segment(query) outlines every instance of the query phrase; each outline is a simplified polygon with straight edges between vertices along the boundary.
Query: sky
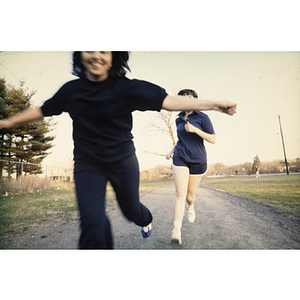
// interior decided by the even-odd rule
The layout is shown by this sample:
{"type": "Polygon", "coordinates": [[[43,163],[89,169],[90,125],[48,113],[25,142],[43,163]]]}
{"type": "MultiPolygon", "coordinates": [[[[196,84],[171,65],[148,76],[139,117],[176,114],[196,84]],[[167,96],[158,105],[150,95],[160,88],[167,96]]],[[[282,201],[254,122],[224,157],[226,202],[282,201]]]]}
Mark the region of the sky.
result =
{"type": "MultiPolygon", "coordinates": [[[[258,155],[261,161],[270,161],[284,158],[279,126],[278,114],[281,118],[285,145],[288,160],[300,157],[300,137],[299,133],[300,123],[300,52],[288,51],[131,51],[129,65],[132,71],[127,73],[128,77],[146,80],[165,88],[168,94],[174,95],[183,88],[193,89],[198,93],[199,99],[219,101],[228,100],[237,104],[237,112],[233,117],[213,111],[207,111],[216,132],[217,142],[213,145],[206,143],[209,165],[220,162],[229,165],[253,161],[254,156],[258,155]]],[[[53,95],[65,82],[76,78],[71,74],[72,66],[72,52],[64,51],[1,51],[0,56],[0,78],[5,78],[7,84],[18,86],[19,80],[24,81],[28,91],[36,90],[36,94],[32,98],[33,105],[39,106],[53,95]]],[[[134,112],[133,135],[141,170],[151,168],[161,164],[167,165],[171,163],[161,156],[147,154],[146,151],[154,151],[161,154],[166,154],[171,148],[171,142],[170,138],[154,130],[153,124],[161,125],[157,112],[134,112]]],[[[56,137],[54,141],[55,146],[51,149],[52,153],[44,160],[44,165],[50,165],[58,161],[65,161],[73,158],[72,123],[67,113],[53,118],[57,124],[53,133],[56,137]]],[[[177,112],[173,114],[173,121],[176,117],[177,112]]]]}

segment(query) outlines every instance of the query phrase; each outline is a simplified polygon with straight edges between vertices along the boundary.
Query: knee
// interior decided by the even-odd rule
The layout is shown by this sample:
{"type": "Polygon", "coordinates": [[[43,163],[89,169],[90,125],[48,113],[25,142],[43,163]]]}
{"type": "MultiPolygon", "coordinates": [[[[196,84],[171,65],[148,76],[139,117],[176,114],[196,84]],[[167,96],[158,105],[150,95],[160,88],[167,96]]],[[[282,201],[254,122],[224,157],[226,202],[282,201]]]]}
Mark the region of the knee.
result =
{"type": "Polygon", "coordinates": [[[186,198],[187,202],[192,204],[194,202],[195,196],[193,193],[187,193],[187,197],[186,198]]]}
{"type": "Polygon", "coordinates": [[[177,189],[176,192],[176,196],[178,200],[183,200],[185,199],[187,194],[186,191],[187,190],[181,189],[177,189]]]}
{"type": "Polygon", "coordinates": [[[140,203],[139,205],[135,207],[131,207],[131,209],[123,209],[122,211],[124,215],[127,219],[128,220],[135,223],[136,225],[141,226],[145,226],[149,224],[152,220],[153,218],[151,213],[147,207],[140,203]]]}
{"type": "Polygon", "coordinates": [[[124,215],[128,221],[134,222],[139,214],[136,212],[132,210],[133,211],[122,211],[124,215]]]}

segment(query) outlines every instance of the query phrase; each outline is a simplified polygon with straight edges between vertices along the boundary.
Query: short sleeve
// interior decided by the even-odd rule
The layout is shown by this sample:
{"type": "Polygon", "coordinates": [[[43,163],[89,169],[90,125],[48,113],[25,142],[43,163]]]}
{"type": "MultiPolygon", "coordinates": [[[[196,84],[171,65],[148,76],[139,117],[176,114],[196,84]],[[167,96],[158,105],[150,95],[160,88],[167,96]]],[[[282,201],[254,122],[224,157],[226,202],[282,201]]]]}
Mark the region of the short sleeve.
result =
{"type": "Polygon", "coordinates": [[[47,117],[47,116],[60,115],[64,110],[65,112],[64,104],[66,100],[66,84],[59,89],[53,97],[45,101],[41,107],[41,108],[43,115],[47,117]]]}
{"type": "Polygon", "coordinates": [[[213,126],[213,125],[210,119],[206,114],[203,122],[203,131],[209,134],[215,134],[215,132],[213,126]]]}
{"type": "Polygon", "coordinates": [[[162,87],[146,81],[136,79],[132,79],[131,82],[130,87],[127,91],[127,95],[132,101],[132,110],[141,110],[139,111],[151,110],[160,111],[164,100],[168,94],[162,87]]]}

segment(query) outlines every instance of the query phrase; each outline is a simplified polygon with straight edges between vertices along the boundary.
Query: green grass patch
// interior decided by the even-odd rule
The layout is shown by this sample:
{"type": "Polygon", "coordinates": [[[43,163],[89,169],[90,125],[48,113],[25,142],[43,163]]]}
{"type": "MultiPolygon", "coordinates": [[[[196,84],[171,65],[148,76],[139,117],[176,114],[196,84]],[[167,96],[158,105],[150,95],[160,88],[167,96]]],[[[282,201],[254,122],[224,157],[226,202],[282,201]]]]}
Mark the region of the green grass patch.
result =
{"type": "Polygon", "coordinates": [[[77,211],[77,206],[73,189],[63,189],[59,190],[46,190],[34,193],[25,193],[0,197],[0,239],[9,234],[18,234],[26,232],[35,226],[42,224],[43,222],[54,221],[63,216],[67,219],[71,217],[72,212],[77,211]]]}
{"type": "Polygon", "coordinates": [[[205,184],[209,187],[224,191],[240,196],[253,199],[256,203],[264,203],[272,206],[277,211],[281,213],[291,213],[300,214],[300,176],[281,176],[279,177],[271,177],[255,179],[256,178],[249,179],[231,180],[205,184]]]}

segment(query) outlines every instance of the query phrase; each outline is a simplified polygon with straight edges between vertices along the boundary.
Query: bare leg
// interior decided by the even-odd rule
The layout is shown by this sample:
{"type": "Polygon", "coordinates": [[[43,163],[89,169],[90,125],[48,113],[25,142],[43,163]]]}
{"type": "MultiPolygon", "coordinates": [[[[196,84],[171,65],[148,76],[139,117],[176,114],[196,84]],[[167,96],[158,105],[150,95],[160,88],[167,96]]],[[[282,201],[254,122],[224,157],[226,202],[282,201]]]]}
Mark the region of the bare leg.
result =
{"type": "Polygon", "coordinates": [[[172,164],[172,168],[175,185],[176,191],[176,197],[174,207],[174,226],[172,234],[171,241],[172,243],[181,244],[181,231],[183,216],[184,216],[185,204],[187,193],[189,178],[189,169],[186,167],[177,167],[173,165],[172,164]]]}
{"type": "Polygon", "coordinates": [[[198,186],[202,178],[202,175],[190,175],[189,177],[189,181],[187,195],[186,199],[188,206],[188,212],[187,214],[189,222],[192,223],[195,221],[195,212],[194,207],[195,193],[198,186]]]}
{"type": "Polygon", "coordinates": [[[186,167],[179,167],[172,165],[172,168],[175,185],[176,191],[176,198],[174,206],[174,220],[177,221],[182,222],[184,214],[185,207],[185,203],[187,195],[188,188],[189,182],[189,169],[186,167]]]}

